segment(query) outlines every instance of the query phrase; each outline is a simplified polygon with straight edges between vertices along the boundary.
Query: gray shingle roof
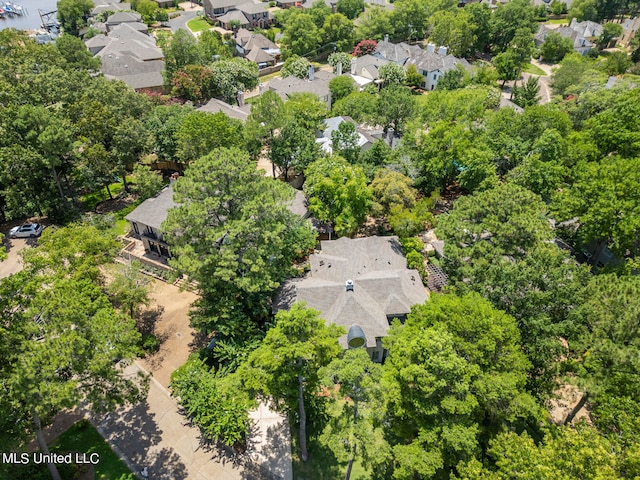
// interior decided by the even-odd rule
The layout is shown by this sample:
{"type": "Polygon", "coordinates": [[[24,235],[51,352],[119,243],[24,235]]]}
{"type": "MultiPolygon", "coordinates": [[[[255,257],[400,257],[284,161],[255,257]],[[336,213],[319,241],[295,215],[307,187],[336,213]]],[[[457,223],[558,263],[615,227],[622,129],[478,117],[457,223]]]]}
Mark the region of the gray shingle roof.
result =
{"type": "Polygon", "coordinates": [[[161,231],[161,224],[167,217],[168,210],[177,206],[173,199],[173,192],[171,184],[162,190],[156,197],[150,198],[141,203],[138,207],[125,217],[126,220],[149,226],[157,230],[161,231]]]}
{"type": "Polygon", "coordinates": [[[135,57],[125,54],[115,55],[102,57],[102,72],[106,78],[122,80],[130,87],[134,89],[161,87],[164,83],[162,73],[165,63],[161,60],[142,61],[135,57]]]}
{"type": "Polygon", "coordinates": [[[228,104],[221,100],[215,99],[211,99],[204,105],[197,110],[212,113],[222,112],[228,116],[245,122],[250,112],[250,105],[247,104],[242,107],[236,107],[238,106],[228,104]]]}
{"type": "Polygon", "coordinates": [[[464,59],[460,59],[451,55],[442,55],[435,52],[429,52],[415,45],[409,45],[403,42],[396,44],[386,41],[382,41],[378,43],[375,55],[406,67],[411,64],[415,64],[419,70],[427,72],[440,71],[444,73],[455,68],[459,64],[468,69],[471,65],[464,59]]]}
{"type": "Polygon", "coordinates": [[[108,25],[124,23],[133,22],[140,22],[142,17],[140,13],[134,12],[125,12],[121,11],[115,13],[108,17],[106,22],[108,25]]]}
{"type": "MultiPolygon", "coordinates": [[[[417,271],[406,269],[406,261],[397,237],[369,237],[357,239],[342,238],[337,240],[321,242],[321,253],[310,256],[311,271],[304,279],[293,279],[283,284],[273,309],[289,308],[294,302],[305,302],[308,306],[319,310],[326,322],[344,326],[347,331],[353,325],[359,325],[365,333],[368,347],[375,347],[377,338],[385,336],[389,326],[388,316],[409,314],[411,305],[426,302],[428,296],[417,271]],[[353,280],[353,291],[346,291],[345,280],[353,280]]],[[[346,334],[338,340],[346,348],[346,334]]]]}
{"type": "Polygon", "coordinates": [[[256,63],[261,63],[274,62],[275,58],[264,50],[258,47],[254,47],[245,57],[246,59],[256,63]]]}
{"type": "Polygon", "coordinates": [[[323,71],[318,71],[314,73],[315,78],[313,82],[306,79],[301,79],[296,77],[276,78],[272,79],[269,83],[270,90],[275,90],[285,101],[289,94],[307,92],[315,94],[322,98],[330,94],[329,83],[331,79],[335,78],[334,73],[323,71]]]}
{"type": "Polygon", "coordinates": [[[217,18],[217,20],[223,23],[229,23],[233,21],[236,21],[240,23],[240,25],[248,25],[250,22],[246,17],[244,13],[238,10],[232,10],[217,18]]]}
{"type": "Polygon", "coordinates": [[[203,3],[208,3],[212,9],[217,9],[235,7],[241,4],[246,0],[204,0],[203,3]]]}
{"type": "Polygon", "coordinates": [[[268,6],[269,5],[261,2],[247,2],[241,4],[236,7],[239,10],[248,14],[254,14],[265,13],[268,6]]]}

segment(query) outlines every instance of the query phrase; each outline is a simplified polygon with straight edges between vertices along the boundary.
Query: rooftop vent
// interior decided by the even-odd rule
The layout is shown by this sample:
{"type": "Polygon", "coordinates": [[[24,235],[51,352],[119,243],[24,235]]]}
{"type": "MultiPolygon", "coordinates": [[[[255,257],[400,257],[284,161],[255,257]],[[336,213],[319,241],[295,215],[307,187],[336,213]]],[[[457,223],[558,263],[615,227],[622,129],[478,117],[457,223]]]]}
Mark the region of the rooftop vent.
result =
{"type": "Polygon", "coordinates": [[[345,283],[345,289],[347,292],[350,291],[354,291],[354,285],[353,280],[347,280],[345,283]]]}

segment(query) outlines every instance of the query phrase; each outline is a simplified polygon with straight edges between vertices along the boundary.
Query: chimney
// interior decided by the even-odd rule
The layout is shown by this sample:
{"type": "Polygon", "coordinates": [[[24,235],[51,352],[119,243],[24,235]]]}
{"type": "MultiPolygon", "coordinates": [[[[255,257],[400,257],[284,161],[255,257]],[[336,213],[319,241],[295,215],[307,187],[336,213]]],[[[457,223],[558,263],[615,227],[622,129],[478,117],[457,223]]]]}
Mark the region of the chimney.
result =
{"type": "Polygon", "coordinates": [[[265,91],[265,85],[264,83],[260,83],[259,86],[259,94],[263,94],[265,91]]]}
{"type": "Polygon", "coordinates": [[[342,71],[342,64],[340,61],[336,66],[336,74],[337,76],[341,76],[343,72],[342,71]]]}
{"type": "Polygon", "coordinates": [[[384,38],[384,42],[388,42],[389,40],[389,35],[387,34],[385,34],[384,38]]]}
{"type": "Polygon", "coordinates": [[[438,55],[445,56],[447,55],[447,51],[448,51],[447,47],[444,46],[440,46],[438,49],[438,55]]]}
{"type": "Polygon", "coordinates": [[[240,91],[237,94],[237,99],[238,105],[239,107],[243,107],[245,105],[244,92],[240,91]]]}
{"type": "Polygon", "coordinates": [[[313,65],[309,65],[308,70],[308,76],[310,81],[314,81],[314,69],[313,65]]]}
{"type": "Polygon", "coordinates": [[[432,53],[436,52],[435,51],[435,44],[431,43],[428,43],[427,46],[427,52],[432,53]]]}
{"type": "Polygon", "coordinates": [[[345,283],[345,291],[349,292],[349,291],[353,292],[354,290],[354,285],[353,280],[347,280],[345,283]]]}
{"type": "Polygon", "coordinates": [[[389,127],[387,131],[387,141],[390,146],[392,145],[392,143],[394,136],[394,129],[393,127],[389,127]]]}
{"type": "Polygon", "coordinates": [[[356,58],[352,58],[350,66],[350,70],[352,75],[355,75],[356,73],[356,58]]]}

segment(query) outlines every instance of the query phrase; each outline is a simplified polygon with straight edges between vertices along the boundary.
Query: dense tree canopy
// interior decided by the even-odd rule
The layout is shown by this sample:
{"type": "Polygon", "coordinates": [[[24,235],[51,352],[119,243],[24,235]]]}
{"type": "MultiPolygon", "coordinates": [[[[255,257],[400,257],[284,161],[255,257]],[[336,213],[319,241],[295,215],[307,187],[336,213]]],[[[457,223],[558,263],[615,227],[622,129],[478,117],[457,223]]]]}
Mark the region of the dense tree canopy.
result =
{"type": "Polygon", "coordinates": [[[247,154],[235,148],[227,149],[222,148],[194,161],[174,186],[175,200],[180,206],[170,211],[163,228],[176,257],[171,261],[174,267],[198,282],[202,298],[199,303],[200,308],[192,317],[193,326],[208,332],[217,331],[226,336],[245,335],[246,331],[267,313],[267,300],[291,271],[292,261],[313,246],[313,235],[309,226],[287,209],[287,202],[293,198],[293,190],[286,185],[266,178],[257,170],[247,154]]]}

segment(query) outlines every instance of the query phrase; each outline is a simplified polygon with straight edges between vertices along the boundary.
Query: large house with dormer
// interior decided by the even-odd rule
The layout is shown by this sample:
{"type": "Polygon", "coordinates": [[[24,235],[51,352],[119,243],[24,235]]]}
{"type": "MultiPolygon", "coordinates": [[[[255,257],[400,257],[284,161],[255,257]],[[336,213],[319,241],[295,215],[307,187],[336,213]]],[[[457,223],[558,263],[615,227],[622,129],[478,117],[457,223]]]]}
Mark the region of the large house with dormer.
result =
{"type": "Polygon", "coordinates": [[[410,45],[403,42],[395,44],[386,40],[379,42],[373,56],[401,65],[406,69],[412,64],[416,66],[418,72],[424,77],[424,81],[421,87],[427,90],[434,90],[438,82],[448,71],[456,69],[460,65],[467,70],[471,69],[471,65],[464,59],[460,59],[448,53],[448,48],[443,46],[437,47],[433,44],[428,44],[426,50],[416,45],[410,45]]]}

